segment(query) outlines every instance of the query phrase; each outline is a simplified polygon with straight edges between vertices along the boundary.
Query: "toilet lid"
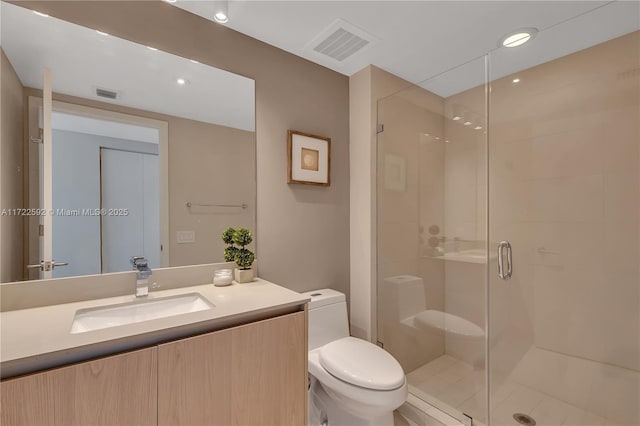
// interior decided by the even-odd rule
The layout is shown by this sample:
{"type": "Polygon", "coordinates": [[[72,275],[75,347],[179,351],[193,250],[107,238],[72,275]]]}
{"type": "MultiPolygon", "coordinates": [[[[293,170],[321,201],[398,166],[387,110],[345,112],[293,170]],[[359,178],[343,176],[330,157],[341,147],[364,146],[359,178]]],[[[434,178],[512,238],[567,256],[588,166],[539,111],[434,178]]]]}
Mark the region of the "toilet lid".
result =
{"type": "Polygon", "coordinates": [[[390,390],[398,388],[404,384],[405,377],[402,368],[395,358],[379,347],[364,340],[351,337],[347,337],[326,344],[319,350],[319,360],[322,367],[335,377],[349,383],[365,388],[377,390],[390,390]]]}

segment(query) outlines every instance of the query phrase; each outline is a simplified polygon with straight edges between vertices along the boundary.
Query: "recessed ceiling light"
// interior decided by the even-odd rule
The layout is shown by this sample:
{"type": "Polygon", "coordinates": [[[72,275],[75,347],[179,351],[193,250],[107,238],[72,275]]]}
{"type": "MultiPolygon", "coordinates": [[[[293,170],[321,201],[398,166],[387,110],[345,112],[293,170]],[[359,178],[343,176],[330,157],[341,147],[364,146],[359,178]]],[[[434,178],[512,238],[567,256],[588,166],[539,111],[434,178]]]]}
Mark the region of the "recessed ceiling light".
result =
{"type": "Polygon", "coordinates": [[[146,46],[147,48],[148,49],[153,51],[157,51],[159,49],[150,46],[146,46]]]}
{"type": "Polygon", "coordinates": [[[214,20],[219,23],[226,23],[229,21],[228,12],[228,0],[220,0],[214,1],[214,5],[215,11],[214,16],[214,20]]]}
{"type": "Polygon", "coordinates": [[[199,62],[195,60],[192,59],[190,60],[192,63],[199,64],[199,62]]]}
{"type": "Polygon", "coordinates": [[[221,23],[227,23],[229,19],[227,15],[223,12],[217,12],[214,16],[215,21],[221,23]]]}
{"type": "Polygon", "coordinates": [[[44,13],[39,12],[34,10],[33,12],[37,15],[43,17],[49,17],[49,15],[44,13]]]}
{"type": "Polygon", "coordinates": [[[516,47],[521,45],[525,43],[531,39],[537,34],[538,30],[535,28],[523,28],[512,32],[502,37],[499,41],[498,46],[501,47],[516,47]]]}
{"type": "Polygon", "coordinates": [[[180,85],[184,85],[186,84],[186,80],[182,78],[179,78],[175,81],[180,85]]]}
{"type": "Polygon", "coordinates": [[[104,36],[109,36],[109,34],[105,32],[99,31],[101,30],[96,30],[97,33],[104,36]]]}
{"type": "Polygon", "coordinates": [[[511,81],[514,83],[519,83],[520,81],[520,79],[518,78],[516,78],[511,81]]]}
{"type": "Polygon", "coordinates": [[[441,138],[436,136],[435,139],[437,140],[441,140],[439,139],[441,138]]]}
{"type": "Polygon", "coordinates": [[[463,125],[468,126],[472,124],[472,122],[470,121],[465,121],[463,124],[463,125]]]}
{"type": "Polygon", "coordinates": [[[476,130],[481,130],[482,128],[482,126],[478,125],[477,125],[473,128],[476,130]]]}
{"type": "Polygon", "coordinates": [[[462,115],[463,115],[461,107],[458,105],[454,104],[453,107],[452,120],[454,121],[458,121],[462,119],[462,115]]]}
{"type": "Polygon", "coordinates": [[[519,33],[512,35],[508,37],[502,42],[503,46],[508,47],[516,47],[521,45],[525,43],[531,38],[531,34],[524,32],[523,33],[519,33]]]}

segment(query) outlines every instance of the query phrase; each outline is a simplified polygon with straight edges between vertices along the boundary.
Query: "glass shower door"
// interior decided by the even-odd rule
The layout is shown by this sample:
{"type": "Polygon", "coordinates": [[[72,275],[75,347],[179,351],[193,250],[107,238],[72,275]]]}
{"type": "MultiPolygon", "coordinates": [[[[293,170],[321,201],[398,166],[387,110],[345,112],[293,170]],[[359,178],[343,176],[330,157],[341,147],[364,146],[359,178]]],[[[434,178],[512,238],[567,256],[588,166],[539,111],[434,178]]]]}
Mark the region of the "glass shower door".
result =
{"type": "MultiPolygon", "coordinates": [[[[492,253],[497,256],[500,241],[509,241],[513,251],[513,276],[508,280],[499,278],[497,258],[489,260],[489,317],[490,425],[499,425],[597,425],[640,425],[640,180],[640,32],[635,32],[513,74],[517,54],[503,48],[490,54],[489,175],[489,243],[492,253]]],[[[541,33],[526,48],[535,49],[537,39],[558,37],[554,28],[541,33]]],[[[503,255],[504,275],[508,264],[506,246],[503,255]]],[[[615,7],[634,7],[630,4],[615,7]]]]}
{"type": "Polygon", "coordinates": [[[412,396],[436,407],[465,423],[486,421],[485,305],[486,301],[486,118],[485,61],[483,57],[378,101],[377,179],[377,339],[403,366],[412,396]]]}

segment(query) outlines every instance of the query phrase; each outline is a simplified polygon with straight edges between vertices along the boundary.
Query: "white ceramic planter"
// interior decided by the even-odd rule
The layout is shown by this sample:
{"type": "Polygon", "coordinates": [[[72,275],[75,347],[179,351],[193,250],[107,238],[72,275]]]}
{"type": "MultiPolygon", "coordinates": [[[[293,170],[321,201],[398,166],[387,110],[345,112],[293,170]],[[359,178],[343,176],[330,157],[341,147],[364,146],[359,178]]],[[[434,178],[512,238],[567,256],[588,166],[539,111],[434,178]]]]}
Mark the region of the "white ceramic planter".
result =
{"type": "Polygon", "coordinates": [[[249,282],[254,281],[255,277],[253,269],[244,269],[236,268],[234,271],[234,277],[236,282],[241,283],[245,283],[249,282]]]}

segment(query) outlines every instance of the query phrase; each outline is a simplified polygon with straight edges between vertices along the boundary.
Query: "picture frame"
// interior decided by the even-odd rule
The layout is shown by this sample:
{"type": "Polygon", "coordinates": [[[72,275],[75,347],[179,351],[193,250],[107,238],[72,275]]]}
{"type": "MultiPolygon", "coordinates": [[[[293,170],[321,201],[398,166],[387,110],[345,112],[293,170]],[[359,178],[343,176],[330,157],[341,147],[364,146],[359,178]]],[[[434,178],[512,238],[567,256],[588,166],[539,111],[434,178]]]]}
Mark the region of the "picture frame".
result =
{"type": "Polygon", "coordinates": [[[331,138],[307,133],[294,130],[288,130],[287,152],[288,184],[299,184],[325,186],[330,186],[331,138]]]}

